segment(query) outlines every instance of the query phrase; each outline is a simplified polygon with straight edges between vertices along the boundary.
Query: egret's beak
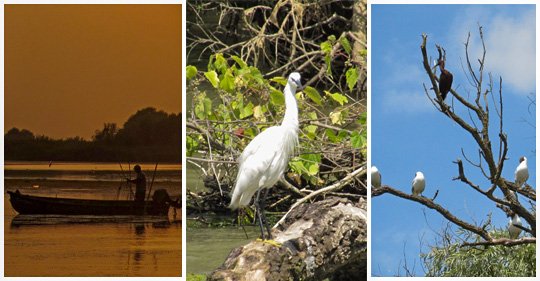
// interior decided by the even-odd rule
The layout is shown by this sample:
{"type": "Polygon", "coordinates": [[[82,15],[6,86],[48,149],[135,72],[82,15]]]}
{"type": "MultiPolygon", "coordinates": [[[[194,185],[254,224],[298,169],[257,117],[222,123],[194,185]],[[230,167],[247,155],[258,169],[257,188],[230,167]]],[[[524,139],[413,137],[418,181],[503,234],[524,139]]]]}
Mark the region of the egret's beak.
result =
{"type": "Polygon", "coordinates": [[[296,85],[297,85],[297,89],[301,91],[302,89],[303,91],[303,86],[301,82],[302,81],[295,81],[296,85]]]}

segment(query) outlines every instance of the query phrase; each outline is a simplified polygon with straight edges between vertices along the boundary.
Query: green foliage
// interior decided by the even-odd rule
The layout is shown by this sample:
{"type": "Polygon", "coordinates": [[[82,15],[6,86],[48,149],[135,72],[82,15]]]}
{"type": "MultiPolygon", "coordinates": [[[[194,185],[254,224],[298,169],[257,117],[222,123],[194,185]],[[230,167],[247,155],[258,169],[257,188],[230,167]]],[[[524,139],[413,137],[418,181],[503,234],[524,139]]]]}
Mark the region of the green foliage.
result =
{"type": "Polygon", "coordinates": [[[303,91],[311,100],[317,104],[317,105],[322,106],[322,98],[320,94],[319,94],[317,90],[309,86],[307,86],[303,91]]]}
{"type": "Polygon", "coordinates": [[[197,73],[197,68],[194,66],[191,65],[186,67],[186,78],[189,80],[195,77],[197,73]]]}
{"type": "Polygon", "coordinates": [[[329,37],[328,35],[328,40],[321,43],[320,47],[323,52],[325,56],[324,58],[327,69],[326,72],[331,78],[332,76],[331,67],[332,53],[333,45],[335,44],[336,40],[335,36],[334,35],[330,35],[329,37]]]}
{"type": "MultiPolygon", "coordinates": [[[[195,122],[211,133],[211,137],[232,151],[242,151],[252,138],[265,129],[280,123],[285,109],[285,102],[282,89],[287,80],[283,77],[273,77],[266,80],[257,68],[249,65],[237,56],[226,58],[220,54],[214,54],[209,61],[208,69],[189,82],[194,93],[192,109],[195,122]],[[218,91],[216,97],[211,99],[204,88],[205,83],[210,85],[218,91]]],[[[291,172],[301,176],[309,185],[318,186],[327,184],[331,177],[320,175],[321,166],[330,151],[342,151],[343,146],[365,154],[367,144],[365,115],[360,112],[360,106],[352,102],[344,93],[324,91],[324,96],[317,89],[308,86],[296,95],[299,107],[300,129],[300,148],[290,162],[291,172]]],[[[206,135],[196,131],[188,131],[187,144],[187,154],[192,155],[206,146],[206,135]]],[[[336,38],[330,38],[328,44],[335,42],[336,38]]],[[[330,47],[323,44],[323,48],[330,47]]]]}
{"type": "MultiPolygon", "coordinates": [[[[333,56],[332,52],[336,44],[340,44],[343,49],[347,55],[347,59],[345,62],[345,67],[344,71],[348,90],[352,92],[355,87],[358,83],[361,71],[358,66],[352,63],[352,50],[351,44],[347,38],[343,33],[337,41],[334,35],[329,36],[328,39],[320,44],[321,50],[325,56],[324,58],[327,69],[326,70],[326,74],[332,77],[332,68],[331,70],[333,56]]],[[[367,57],[367,50],[361,50],[359,54],[363,57],[367,57]]]]}
{"type": "MultiPolygon", "coordinates": [[[[421,256],[427,271],[426,276],[450,277],[463,277],[467,276],[482,277],[493,277],[536,276],[535,265],[536,267],[536,248],[534,244],[527,244],[510,247],[501,245],[477,248],[465,247],[461,247],[461,243],[456,242],[454,243],[448,243],[441,247],[432,247],[430,252],[421,256]]],[[[507,231],[501,230],[490,233],[495,237],[508,237],[507,231]]]]}
{"type": "Polygon", "coordinates": [[[357,84],[359,76],[359,71],[357,67],[353,68],[349,68],[346,73],[346,78],[348,87],[351,92],[356,84],[357,84]]]}

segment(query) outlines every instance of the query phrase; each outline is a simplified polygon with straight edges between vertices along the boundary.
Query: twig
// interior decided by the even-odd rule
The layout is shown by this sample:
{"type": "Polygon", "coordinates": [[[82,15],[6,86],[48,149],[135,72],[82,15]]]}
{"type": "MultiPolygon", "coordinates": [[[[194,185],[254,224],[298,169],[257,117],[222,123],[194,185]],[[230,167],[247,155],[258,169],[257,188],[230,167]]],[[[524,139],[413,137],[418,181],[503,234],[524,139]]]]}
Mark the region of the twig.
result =
{"type": "Polygon", "coordinates": [[[290,207],[289,211],[274,225],[274,228],[278,226],[285,221],[286,218],[289,213],[298,206],[303,203],[319,195],[339,190],[348,184],[357,177],[360,177],[366,174],[366,168],[367,167],[363,166],[358,169],[354,171],[341,180],[331,185],[318,190],[313,192],[306,196],[300,199],[290,207]]]}

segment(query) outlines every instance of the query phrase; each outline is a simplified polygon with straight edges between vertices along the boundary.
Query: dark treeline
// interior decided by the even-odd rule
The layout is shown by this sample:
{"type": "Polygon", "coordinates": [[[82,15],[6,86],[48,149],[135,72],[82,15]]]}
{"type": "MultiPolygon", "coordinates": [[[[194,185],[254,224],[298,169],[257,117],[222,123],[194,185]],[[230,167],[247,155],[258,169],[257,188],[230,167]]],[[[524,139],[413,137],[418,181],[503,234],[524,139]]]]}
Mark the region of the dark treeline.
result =
{"type": "Polygon", "coordinates": [[[126,162],[172,162],[181,163],[181,114],[168,114],[163,111],[158,111],[154,108],[149,107],[138,111],[127,120],[120,129],[115,123],[105,123],[101,130],[96,130],[91,141],[78,137],[63,139],[55,139],[45,136],[37,136],[25,129],[12,128],[4,135],[5,147],[5,160],[44,161],[73,161],[126,162]]]}

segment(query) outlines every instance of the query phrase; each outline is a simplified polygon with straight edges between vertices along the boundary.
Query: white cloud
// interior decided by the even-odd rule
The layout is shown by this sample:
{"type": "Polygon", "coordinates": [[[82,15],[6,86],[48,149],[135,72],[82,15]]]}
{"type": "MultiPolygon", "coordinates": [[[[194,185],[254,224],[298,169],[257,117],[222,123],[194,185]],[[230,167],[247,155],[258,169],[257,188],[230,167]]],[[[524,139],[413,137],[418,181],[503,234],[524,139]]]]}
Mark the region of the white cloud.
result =
{"type": "Polygon", "coordinates": [[[383,102],[385,105],[384,110],[388,112],[397,113],[395,112],[406,113],[416,113],[433,111],[433,106],[429,100],[425,95],[424,91],[420,89],[417,91],[408,91],[392,89],[385,93],[383,102]]]}
{"type": "Polygon", "coordinates": [[[454,32],[449,35],[449,42],[457,42],[453,47],[462,55],[464,51],[462,43],[467,39],[467,32],[471,32],[470,50],[471,60],[477,66],[477,59],[481,54],[482,48],[478,33],[478,24],[483,25],[484,36],[487,52],[485,70],[492,73],[496,80],[501,75],[503,79],[503,86],[514,88],[516,93],[526,95],[535,91],[535,81],[536,77],[535,66],[535,13],[534,9],[519,14],[497,13],[490,13],[477,7],[467,9],[456,21],[454,32]]]}
{"type": "Polygon", "coordinates": [[[387,62],[385,66],[388,74],[383,81],[385,91],[383,95],[384,112],[393,112],[406,113],[422,113],[433,109],[432,105],[425,95],[422,85],[418,84],[419,81],[423,81],[426,77],[421,65],[417,63],[410,63],[403,58],[399,57],[394,54],[388,54],[386,60],[387,62]]]}

